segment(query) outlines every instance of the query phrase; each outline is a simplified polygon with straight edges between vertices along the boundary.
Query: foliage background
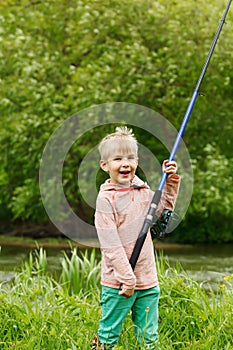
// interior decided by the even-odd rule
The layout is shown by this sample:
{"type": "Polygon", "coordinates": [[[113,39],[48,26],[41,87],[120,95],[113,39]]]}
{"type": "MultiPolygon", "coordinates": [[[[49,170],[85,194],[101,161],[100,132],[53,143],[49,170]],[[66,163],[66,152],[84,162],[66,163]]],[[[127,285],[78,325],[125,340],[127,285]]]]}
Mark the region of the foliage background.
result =
{"type": "MultiPolygon", "coordinates": [[[[1,73],[0,84],[0,137],[1,141],[0,158],[0,231],[5,232],[21,225],[47,223],[48,219],[41,201],[38,183],[40,161],[45,144],[56,127],[64,120],[78,111],[96,104],[111,102],[128,102],[146,106],[164,115],[178,130],[226,4],[219,0],[161,1],[143,0],[92,0],[70,0],[30,1],[2,0],[0,4],[0,69],[1,73]]],[[[204,97],[199,97],[184,135],[184,139],[191,155],[195,178],[193,198],[185,218],[172,237],[175,241],[197,242],[233,241],[232,223],[233,215],[231,210],[233,203],[232,180],[233,165],[232,150],[232,112],[233,78],[232,66],[233,52],[232,10],[231,8],[202,86],[204,97]]],[[[64,171],[64,181],[66,194],[75,210],[91,222],[93,213],[85,204],[80,196],[75,175],[77,166],[87,151],[93,147],[109,128],[104,127],[85,136],[68,156],[64,171]]],[[[143,131],[137,130],[136,136],[162,160],[167,154],[143,134],[143,131]]]]}

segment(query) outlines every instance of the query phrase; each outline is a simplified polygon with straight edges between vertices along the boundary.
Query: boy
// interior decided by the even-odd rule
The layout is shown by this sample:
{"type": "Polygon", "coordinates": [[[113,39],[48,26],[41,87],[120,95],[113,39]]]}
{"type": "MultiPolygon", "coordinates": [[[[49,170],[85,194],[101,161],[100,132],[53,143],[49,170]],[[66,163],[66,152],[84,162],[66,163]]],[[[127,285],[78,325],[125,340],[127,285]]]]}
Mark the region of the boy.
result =
{"type": "MultiPolygon", "coordinates": [[[[109,174],[109,178],[101,187],[97,198],[95,218],[95,224],[100,244],[102,256],[101,278],[102,292],[101,300],[102,310],[102,317],[98,331],[98,336],[93,339],[92,349],[112,349],[117,343],[120,334],[122,323],[129,311],[132,310],[132,317],[135,327],[135,334],[139,343],[144,342],[150,350],[158,341],[158,311],[159,289],[152,238],[148,233],[134,271],[129,264],[129,259],[149,208],[154,193],[150,189],[148,185],[138,178],[135,174],[138,164],[138,149],[137,142],[131,130],[126,127],[117,127],[116,132],[105,136],[98,147],[101,156],[100,165],[103,170],[109,174]]],[[[175,162],[163,161],[163,171],[169,174],[157,210],[157,215],[161,214],[165,208],[173,210],[179,187],[179,177],[176,173],[177,167],[175,162]]]]}

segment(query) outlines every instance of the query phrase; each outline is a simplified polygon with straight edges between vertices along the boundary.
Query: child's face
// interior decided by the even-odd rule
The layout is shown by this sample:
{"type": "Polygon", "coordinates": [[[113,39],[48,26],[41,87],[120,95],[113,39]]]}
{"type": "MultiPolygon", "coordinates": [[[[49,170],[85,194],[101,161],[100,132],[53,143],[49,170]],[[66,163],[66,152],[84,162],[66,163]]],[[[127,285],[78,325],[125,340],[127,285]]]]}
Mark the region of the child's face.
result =
{"type": "Polygon", "coordinates": [[[125,154],[120,153],[116,153],[110,158],[106,161],[101,160],[100,164],[102,169],[107,172],[108,172],[112,183],[117,184],[128,186],[130,185],[130,183],[134,176],[137,168],[138,163],[138,159],[136,155],[132,153],[128,152],[123,153],[125,154]]]}

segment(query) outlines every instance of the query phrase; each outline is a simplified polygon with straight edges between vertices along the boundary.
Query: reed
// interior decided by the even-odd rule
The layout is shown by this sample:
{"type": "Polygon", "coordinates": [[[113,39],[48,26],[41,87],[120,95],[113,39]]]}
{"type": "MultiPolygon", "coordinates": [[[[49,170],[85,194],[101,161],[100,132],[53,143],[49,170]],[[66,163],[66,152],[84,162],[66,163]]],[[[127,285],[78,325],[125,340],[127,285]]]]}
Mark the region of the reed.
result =
{"type": "Polygon", "coordinates": [[[99,287],[100,281],[100,261],[97,261],[96,255],[96,251],[94,249],[89,253],[86,249],[85,253],[81,252],[78,254],[77,248],[74,248],[71,253],[71,258],[65,252],[63,258],[61,262],[62,266],[62,271],[60,281],[62,284],[64,289],[66,289],[71,296],[72,292],[76,294],[80,292],[90,291],[99,287]]]}

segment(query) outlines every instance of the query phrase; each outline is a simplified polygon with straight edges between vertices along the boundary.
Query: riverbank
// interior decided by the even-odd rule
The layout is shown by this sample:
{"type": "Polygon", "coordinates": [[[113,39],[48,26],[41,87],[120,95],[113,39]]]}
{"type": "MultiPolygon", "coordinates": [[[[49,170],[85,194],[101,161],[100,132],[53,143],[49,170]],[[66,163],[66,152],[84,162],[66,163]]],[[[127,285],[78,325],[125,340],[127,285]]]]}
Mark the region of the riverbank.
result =
{"type": "MultiPolygon", "coordinates": [[[[18,247],[16,246],[34,249],[39,248],[51,248],[64,249],[68,249],[72,247],[78,247],[81,249],[95,248],[99,248],[99,244],[98,240],[93,239],[89,240],[81,240],[78,242],[65,238],[56,238],[50,237],[46,238],[36,239],[25,237],[15,237],[0,235],[0,246],[13,246],[18,247]]],[[[174,250],[192,249],[193,245],[182,244],[162,242],[163,241],[158,241],[154,243],[156,249],[161,250],[174,250]]]]}
{"type": "MultiPolygon", "coordinates": [[[[205,284],[206,288],[209,286],[214,289],[218,288],[219,283],[225,276],[233,274],[233,257],[232,253],[233,249],[233,245],[227,244],[218,244],[212,245],[208,244],[190,245],[176,244],[159,241],[155,243],[155,249],[158,258],[162,257],[166,258],[171,266],[175,267],[179,265],[197,282],[205,284]]],[[[60,270],[60,261],[64,251],[70,255],[73,248],[77,248],[78,252],[89,252],[94,248],[99,260],[100,258],[100,252],[97,241],[79,243],[66,239],[43,239],[35,241],[31,239],[19,238],[16,239],[11,237],[0,236],[0,282],[6,280],[12,279],[19,267],[27,260],[30,253],[36,251],[40,248],[45,248],[49,263],[48,270],[52,273],[60,270]]]]}

